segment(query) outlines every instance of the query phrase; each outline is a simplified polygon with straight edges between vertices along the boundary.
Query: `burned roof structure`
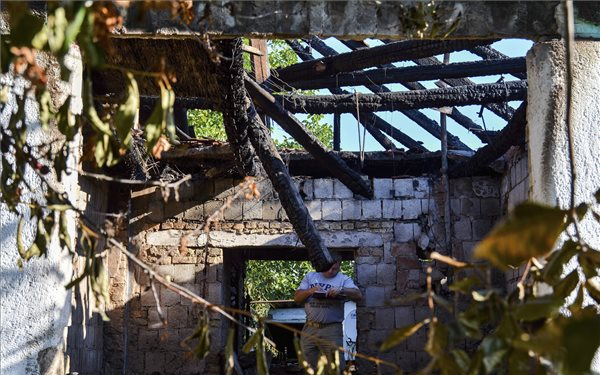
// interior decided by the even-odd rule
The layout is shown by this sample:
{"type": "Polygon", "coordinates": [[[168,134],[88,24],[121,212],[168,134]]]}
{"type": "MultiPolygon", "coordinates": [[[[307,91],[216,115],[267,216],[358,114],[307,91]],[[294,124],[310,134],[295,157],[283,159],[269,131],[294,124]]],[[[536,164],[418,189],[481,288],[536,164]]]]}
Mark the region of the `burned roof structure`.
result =
{"type": "MultiPolygon", "coordinates": [[[[255,55],[262,54],[244,46],[239,38],[214,40],[191,33],[187,35],[144,37],[129,34],[125,37],[115,36],[107,57],[108,64],[146,71],[153,68],[178,75],[173,85],[176,112],[184,113],[188,109],[213,109],[223,113],[228,144],[183,140],[180,146],[162,154],[162,162],[177,166],[184,172],[214,176],[220,173],[233,173],[240,176],[268,175],[295,230],[308,249],[315,269],[324,269],[331,263],[331,259],[291,178],[292,174],[336,177],[355,194],[369,198],[373,194],[371,186],[362,176],[392,176],[448,173],[457,177],[491,172],[488,166],[513,146],[524,142],[527,82],[524,57],[508,58],[489,45],[498,39],[385,40],[372,48],[363,41],[341,40],[350,52],[339,53],[317,36],[303,39],[288,39],[287,43],[299,57],[300,63],[272,71],[272,80],[246,73],[243,66],[243,50],[248,50],[255,55]],[[383,148],[384,152],[354,154],[340,151],[340,113],[350,113],[383,148]],[[335,113],[333,150],[329,150],[296,118],[295,113],[335,113]],[[378,116],[376,111],[399,111],[442,143],[441,152],[432,152],[410,133],[378,116]],[[501,132],[488,131],[460,111],[463,105],[480,105],[508,122],[501,132]],[[278,151],[264,122],[269,117],[304,148],[305,152],[278,151]],[[477,136],[486,146],[476,152],[458,137],[448,132],[445,122],[447,116],[477,136]],[[480,61],[457,63],[442,62],[434,56],[465,50],[480,57],[480,61]],[[476,85],[469,77],[511,74],[515,80],[476,85]],[[420,111],[426,108],[438,109],[444,113],[440,124],[420,111]],[[301,89],[327,89],[331,95],[299,95],[301,89]],[[373,94],[349,92],[346,87],[365,86],[373,94]],[[437,80],[437,88],[429,89],[419,82],[437,80]],[[524,101],[516,111],[508,105],[508,101],[524,101]],[[392,63],[411,61],[415,66],[397,67],[392,63]],[[402,85],[404,89],[390,89],[386,84],[402,85]],[[323,57],[314,57],[315,50],[323,57]]],[[[96,98],[119,96],[124,87],[120,74],[109,70],[95,75],[96,98]]],[[[158,98],[159,88],[149,76],[139,81],[142,104],[150,108],[158,98]]],[[[184,114],[179,122],[183,134],[187,126],[184,114]]]]}

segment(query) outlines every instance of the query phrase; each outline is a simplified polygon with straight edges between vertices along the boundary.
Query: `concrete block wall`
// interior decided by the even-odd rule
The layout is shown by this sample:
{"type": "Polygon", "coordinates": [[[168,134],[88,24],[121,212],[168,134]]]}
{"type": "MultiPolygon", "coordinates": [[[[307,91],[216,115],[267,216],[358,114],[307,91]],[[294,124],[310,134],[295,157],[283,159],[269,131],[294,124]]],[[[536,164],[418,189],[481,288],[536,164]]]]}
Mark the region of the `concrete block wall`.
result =
{"type": "MultiPolygon", "coordinates": [[[[508,214],[515,206],[529,199],[529,170],[528,163],[529,159],[526,151],[519,148],[514,148],[507,154],[509,158],[507,170],[501,180],[501,199],[503,216],[508,214]]],[[[517,269],[510,269],[504,273],[507,291],[510,292],[514,290],[518,282],[524,271],[524,267],[517,269]]]]}
{"type": "MultiPolygon", "coordinates": [[[[394,298],[425,290],[426,267],[432,263],[420,261],[418,253],[435,250],[448,253],[444,246],[444,223],[441,187],[437,181],[424,178],[377,179],[371,180],[375,195],[373,199],[365,199],[355,195],[337,180],[327,179],[295,178],[296,183],[314,221],[329,248],[353,249],[356,263],[356,281],[365,297],[358,307],[358,350],[371,355],[380,355],[376,349],[392,330],[418,321],[429,314],[428,308],[421,302],[399,305],[390,303],[394,298]]],[[[142,260],[155,265],[156,270],[187,286],[212,303],[219,304],[229,300],[228,270],[223,268],[223,252],[248,247],[272,247],[274,251],[301,246],[269,181],[256,181],[261,195],[259,200],[239,200],[232,202],[221,220],[212,227],[210,237],[200,231],[206,220],[239,189],[237,180],[223,179],[211,181],[198,181],[184,186],[179,193],[180,201],[175,201],[173,195],[166,203],[157,189],[146,189],[132,194],[131,244],[142,260]],[[180,247],[180,239],[187,235],[186,247],[180,247]]],[[[189,360],[179,342],[192,332],[201,309],[169,291],[158,288],[161,307],[168,322],[165,327],[159,320],[154,298],[146,276],[136,271],[132,296],[125,302],[129,305],[127,354],[128,373],[192,374],[196,373],[219,374],[219,353],[226,335],[225,324],[218,315],[212,317],[212,352],[205,361],[189,360]]],[[[451,181],[452,226],[453,230],[452,255],[468,259],[475,242],[483,237],[500,214],[500,185],[498,180],[489,178],[468,178],[451,181]]],[[[382,355],[388,360],[401,364],[406,371],[413,371],[426,364],[428,358],[422,351],[426,338],[425,332],[421,332],[397,348],[382,355]]],[[[371,363],[360,361],[361,372],[369,373],[377,371],[371,363]]],[[[441,279],[446,271],[434,264],[434,278],[441,279]]]]}

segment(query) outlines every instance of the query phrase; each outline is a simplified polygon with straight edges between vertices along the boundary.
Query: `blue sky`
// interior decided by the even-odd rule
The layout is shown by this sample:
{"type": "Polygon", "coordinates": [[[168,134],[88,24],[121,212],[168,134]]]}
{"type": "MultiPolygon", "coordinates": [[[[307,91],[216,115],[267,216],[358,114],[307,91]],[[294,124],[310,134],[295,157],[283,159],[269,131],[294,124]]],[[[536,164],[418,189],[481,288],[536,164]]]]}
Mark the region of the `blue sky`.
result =
{"type": "MultiPolygon", "coordinates": [[[[425,131],[398,111],[393,112],[377,112],[379,116],[416,140],[423,142],[424,146],[433,151],[440,149],[440,141],[425,131]]],[[[343,114],[341,118],[341,149],[347,151],[359,151],[357,120],[350,114],[343,114]]],[[[478,116],[481,106],[464,106],[458,108],[461,112],[469,117],[477,124],[484,126],[489,130],[499,130],[505,126],[506,122],[488,110],[484,110],[482,119],[478,116]]],[[[511,57],[524,56],[533,44],[530,40],[516,39],[506,39],[494,43],[492,47],[511,57]]],[[[447,122],[449,132],[458,137],[471,148],[476,149],[483,145],[478,138],[448,117],[447,122]]],[[[466,51],[462,51],[450,54],[450,62],[460,62],[481,60],[481,58],[466,51]]],[[[379,151],[384,149],[366,132],[365,151],[379,151]]],[[[350,50],[334,38],[330,38],[324,41],[331,47],[342,53],[350,50]]],[[[475,83],[492,83],[497,81],[501,76],[472,77],[475,83]]],[[[436,111],[427,109],[422,112],[439,123],[440,114],[436,111]]],[[[387,85],[392,91],[401,91],[406,90],[402,85],[387,85]]],[[[371,92],[363,87],[354,87],[346,90],[367,93],[371,92]]],[[[434,80],[420,82],[428,88],[436,88],[434,80]]],[[[284,132],[277,126],[273,133],[275,138],[280,138],[284,132]]],[[[325,115],[325,122],[333,124],[333,115],[325,115]]],[[[371,47],[382,43],[378,41],[366,40],[371,47]]],[[[414,64],[410,62],[393,64],[399,66],[409,66],[414,64]]],[[[508,74],[504,79],[508,81],[516,79],[508,74]]],[[[511,101],[510,105],[516,108],[520,103],[511,101]]],[[[328,90],[322,90],[319,94],[329,94],[328,90]]],[[[319,57],[315,50],[312,55],[319,57]]],[[[362,138],[363,130],[361,125],[360,132],[362,138]]],[[[298,118],[302,119],[303,115],[297,114],[298,118]]],[[[403,146],[394,141],[399,147],[403,146]]],[[[442,60],[442,56],[437,57],[442,60]]]]}

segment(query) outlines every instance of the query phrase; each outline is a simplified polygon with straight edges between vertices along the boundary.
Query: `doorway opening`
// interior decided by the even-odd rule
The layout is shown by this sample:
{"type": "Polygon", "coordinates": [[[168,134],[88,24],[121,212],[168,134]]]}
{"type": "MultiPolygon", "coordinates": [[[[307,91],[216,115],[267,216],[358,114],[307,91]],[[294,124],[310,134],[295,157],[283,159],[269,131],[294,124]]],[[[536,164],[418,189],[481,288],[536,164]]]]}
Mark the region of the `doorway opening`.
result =
{"type": "MultiPolygon", "coordinates": [[[[231,306],[251,312],[255,317],[266,317],[267,322],[266,329],[267,335],[276,345],[268,351],[270,373],[275,375],[298,374],[303,371],[298,364],[294,343],[294,333],[282,325],[301,331],[306,319],[304,308],[293,301],[293,295],[305,274],[314,270],[308,261],[308,255],[305,249],[291,248],[248,248],[244,249],[230,249],[225,252],[224,261],[235,266],[231,269],[229,286],[231,306]]],[[[350,351],[356,351],[356,306],[354,302],[348,302],[345,307],[344,338],[344,347],[350,351]]],[[[341,272],[355,279],[354,251],[350,249],[336,250],[342,257],[341,272]]],[[[240,350],[249,337],[249,333],[240,331],[237,335],[237,348],[241,366],[251,368],[254,364],[254,354],[248,356],[240,350]]],[[[244,322],[250,326],[256,326],[256,319],[247,317],[244,322]]],[[[347,356],[347,361],[351,363],[353,356],[347,356]]]]}

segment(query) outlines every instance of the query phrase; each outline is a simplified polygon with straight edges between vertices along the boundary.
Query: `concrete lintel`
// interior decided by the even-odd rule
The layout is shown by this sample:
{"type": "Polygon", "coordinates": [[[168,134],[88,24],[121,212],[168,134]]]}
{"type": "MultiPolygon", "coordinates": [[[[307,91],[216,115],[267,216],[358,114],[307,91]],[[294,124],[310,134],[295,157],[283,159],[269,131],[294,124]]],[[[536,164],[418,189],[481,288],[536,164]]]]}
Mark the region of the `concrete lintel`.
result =
{"type": "MultiPolygon", "coordinates": [[[[201,247],[207,244],[214,247],[225,248],[254,247],[282,247],[303,248],[304,246],[299,240],[295,233],[280,234],[274,235],[250,234],[237,234],[232,232],[218,231],[212,231],[209,235],[203,234],[198,237],[198,246],[201,247]]],[[[368,232],[342,231],[332,233],[320,232],[325,243],[328,248],[354,248],[366,246],[372,247],[383,246],[383,240],[380,234],[368,232]]]]}
{"type": "MultiPolygon", "coordinates": [[[[195,19],[187,26],[173,19],[170,10],[155,11],[141,21],[134,2],[122,12],[125,16],[125,28],[117,36],[152,35],[156,37],[184,37],[194,33],[205,33],[217,38],[224,37],[251,36],[255,38],[281,38],[304,37],[311,35],[360,39],[371,37],[386,39],[404,39],[416,37],[415,33],[406,23],[407,17],[402,17],[418,2],[393,0],[373,1],[335,1],[319,0],[285,1],[237,1],[224,2],[194,1],[195,19]]],[[[563,18],[560,1],[445,1],[439,3],[438,15],[448,27],[457,20],[458,26],[451,34],[451,38],[481,38],[518,37],[536,40],[559,37],[563,18]]],[[[577,32],[584,37],[600,38],[600,4],[595,2],[577,2],[575,6],[577,32]]],[[[444,31],[436,37],[444,37],[444,31]]]]}

